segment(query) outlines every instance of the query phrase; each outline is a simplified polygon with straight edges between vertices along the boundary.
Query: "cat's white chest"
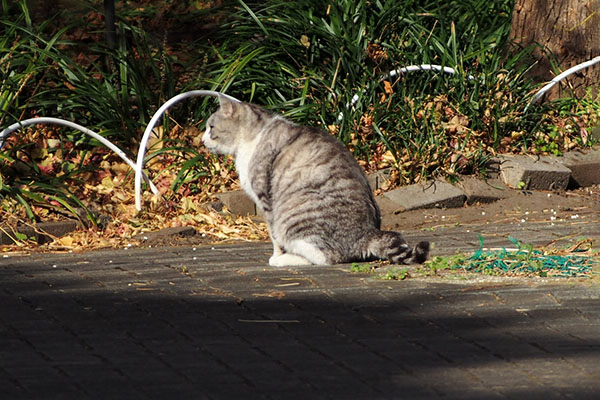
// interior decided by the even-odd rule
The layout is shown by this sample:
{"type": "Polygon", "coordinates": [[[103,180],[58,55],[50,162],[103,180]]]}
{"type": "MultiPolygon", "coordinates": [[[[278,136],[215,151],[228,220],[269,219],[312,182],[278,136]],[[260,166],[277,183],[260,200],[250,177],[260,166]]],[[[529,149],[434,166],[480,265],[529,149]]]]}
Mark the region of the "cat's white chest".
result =
{"type": "Polygon", "coordinates": [[[239,146],[235,158],[236,170],[237,170],[241,185],[243,189],[257,205],[259,203],[257,195],[253,191],[249,175],[250,167],[250,163],[258,142],[259,138],[258,136],[250,142],[243,143],[239,146]]]}

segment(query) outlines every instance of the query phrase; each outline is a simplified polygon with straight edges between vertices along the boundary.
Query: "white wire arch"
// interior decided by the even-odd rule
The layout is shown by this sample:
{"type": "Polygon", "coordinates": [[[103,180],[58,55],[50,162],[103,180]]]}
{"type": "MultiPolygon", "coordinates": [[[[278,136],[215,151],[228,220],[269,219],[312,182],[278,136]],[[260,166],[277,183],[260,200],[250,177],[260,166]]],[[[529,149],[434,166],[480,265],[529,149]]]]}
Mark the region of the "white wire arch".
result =
{"type": "MultiPolygon", "coordinates": [[[[78,130],[85,134],[94,138],[113,151],[135,171],[136,171],[136,164],[118,147],[104,137],[95,132],[76,123],[58,118],[46,117],[28,119],[14,123],[0,132],[0,151],[5,144],[5,140],[11,133],[27,126],[41,124],[52,124],[64,126],[73,129],[78,130]]],[[[142,172],[142,176],[148,184],[155,195],[160,196],[159,192],[155,185],[150,181],[146,174],[142,172]]]]}
{"type": "MultiPolygon", "coordinates": [[[[449,74],[455,74],[456,70],[450,67],[432,64],[423,64],[419,65],[411,65],[399,68],[388,72],[381,76],[379,83],[383,82],[384,80],[392,78],[398,75],[403,74],[408,72],[423,71],[432,71],[443,72],[449,74]]],[[[351,102],[346,104],[346,110],[354,106],[360,97],[358,93],[353,95],[351,102]]],[[[344,113],[340,112],[338,115],[338,121],[342,121],[344,113]]],[[[469,74],[467,77],[470,81],[476,79],[474,76],[469,74]]]]}
{"type": "Polygon", "coordinates": [[[195,90],[191,91],[185,92],[171,98],[160,107],[151,119],[144,132],[140,144],[137,156],[137,160],[135,170],[135,204],[137,211],[141,211],[141,184],[143,167],[145,162],[145,154],[147,149],[147,145],[152,131],[166,110],[173,105],[178,102],[185,99],[199,96],[224,97],[232,101],[239,102],[239,100],[231,96],[219,92],[207,90],[195,90]]]}
{"type": "Polygon", "coordinates": [[[568,69],[554,78],[547,84],[538,91],[533,97],[529,104],[525,107],[524,112],[525,113],[531,105],[535,104],[543,95],[558,83],[565,78],[570,75],[583,69],[587,68],[596,64],[600,62],[600,56],[599,56],[582,63],[576,65],[568,69]]]}
{"type": "MultiPolygon", "coordinates": [[[[419,65],[411,65],[393,70],[383,75],[380,81],[385,79],[392,78],[400,74],[409,72],[420,71],[433,71],[442,72],[450,74],[455,74],[456,70],[450,67],[438,65],[430,64],[423,64],[419,65]]],[[[470,74],[466,76],[469,80],[473,80],[476,78],[470,74]]]]}

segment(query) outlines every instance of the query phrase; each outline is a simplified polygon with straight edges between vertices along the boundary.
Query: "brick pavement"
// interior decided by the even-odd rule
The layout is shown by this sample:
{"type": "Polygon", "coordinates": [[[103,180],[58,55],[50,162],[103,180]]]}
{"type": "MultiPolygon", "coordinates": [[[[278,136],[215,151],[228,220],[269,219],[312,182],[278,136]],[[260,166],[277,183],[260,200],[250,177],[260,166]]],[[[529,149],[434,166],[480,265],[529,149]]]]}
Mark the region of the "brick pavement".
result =
{"type": "Polygon", "coordinates": [[[269,244],[239,244],[200,247],[134,249],[73,254],[0,257],[0,399],[369,399],[549,399],[553,398],[596,399],[600,390],[600,285],[591,281],[532,279],[458,282],[440,279],[410,279],[403,281],[384,281],[349,272],[349,266],[278,268],[267,267],[269,244]]]}

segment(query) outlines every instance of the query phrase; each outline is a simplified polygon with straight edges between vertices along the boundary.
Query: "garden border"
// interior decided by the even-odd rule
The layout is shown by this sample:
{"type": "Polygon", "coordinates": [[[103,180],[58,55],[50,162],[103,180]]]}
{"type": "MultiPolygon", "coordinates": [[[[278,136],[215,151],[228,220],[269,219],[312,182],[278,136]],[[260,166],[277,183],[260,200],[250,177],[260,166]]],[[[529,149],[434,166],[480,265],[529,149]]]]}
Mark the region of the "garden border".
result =
{"type": "MultiPolygon", "coordinates": [[[[135,172],[135,206],[137,211],[141,211],[141,182],[143,178],[157,197],[161,197],[159,191],[150,179],[143,171],[148,142],[152,131],[167,109],[179,101],[189,98],[199,96],[224,97],[236,102],[241,101],[227,94],[211,90],[193,90],[176,95],[164,103],[155,113],[146,127],[138,149],[137,159],[135,163],[127,157],[121,149],[97,133],[76,123],[58,118],[44,117],[28,119],[14,123],[0,132],[0,151],[3,147],[7,136],[17,130],[30,125],[49,123],[61,125],[78,130],[96,139],[113,151],[129,165],[135,172]]],[[[557,76],[538,91],[522,112],[526,113],[530,106],[536,103],[545,93],[562,80],[568,76],[583,69],[594,65],[600,62],[600,55],[592,59],[572,67],[557,76]]],[[[455,74],[456,70],[450,67],[431,64],[423,64],[419,65],[411,65],[390,71],[383,75],[380,81],[403,73],[417,71],[434,71],[455,74]]],[[[360,97],[356,93],[346,107],[353,106],[360,97]]],[[[467,75],[469,81],[476,78],[472,75],[467,75]]],[[[343,118],[343,112],[341,112],[337,119],[343,118]]]]}

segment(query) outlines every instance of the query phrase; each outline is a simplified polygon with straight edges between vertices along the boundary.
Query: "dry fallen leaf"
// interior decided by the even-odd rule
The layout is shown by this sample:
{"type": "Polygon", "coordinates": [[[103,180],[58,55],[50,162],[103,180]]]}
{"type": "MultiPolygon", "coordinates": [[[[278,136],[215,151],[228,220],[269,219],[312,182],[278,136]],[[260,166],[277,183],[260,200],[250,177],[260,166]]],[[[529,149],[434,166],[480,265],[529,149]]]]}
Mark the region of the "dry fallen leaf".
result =
{"type": "Polygon", "coordinates": [[[386,94],[391,95],[394,93],[392,86],[390,82],[386,80],[386,81],[382,82],[384,83],[384,90],[386,94]]]}
{"type": "Polygon", "coordinates": [[[74,242],[74,238],[70,236],[65,236],[58,238],[57,242],[62,246],[66,247],[70,247],[72,246],[74,242]]]}

